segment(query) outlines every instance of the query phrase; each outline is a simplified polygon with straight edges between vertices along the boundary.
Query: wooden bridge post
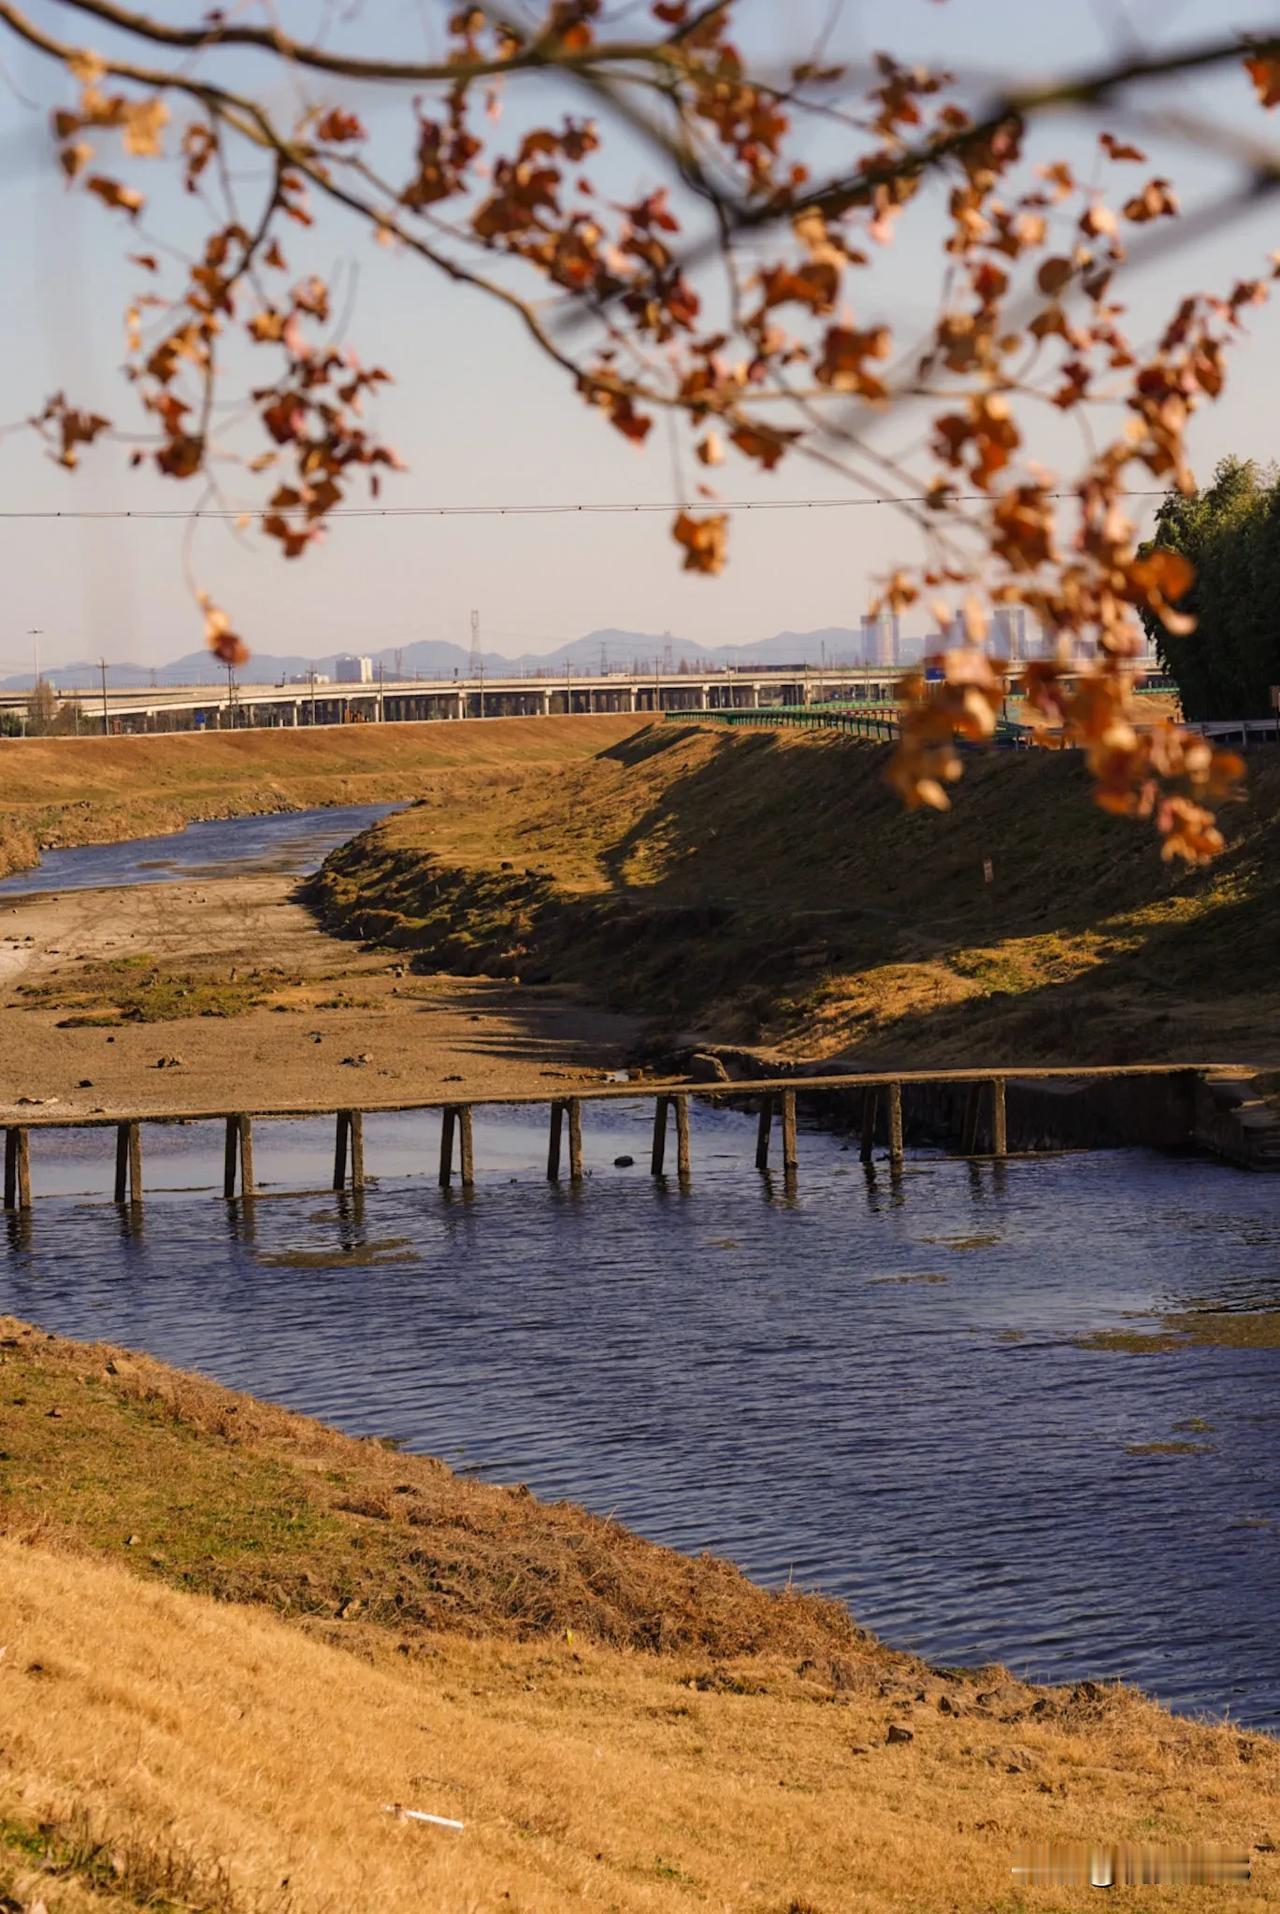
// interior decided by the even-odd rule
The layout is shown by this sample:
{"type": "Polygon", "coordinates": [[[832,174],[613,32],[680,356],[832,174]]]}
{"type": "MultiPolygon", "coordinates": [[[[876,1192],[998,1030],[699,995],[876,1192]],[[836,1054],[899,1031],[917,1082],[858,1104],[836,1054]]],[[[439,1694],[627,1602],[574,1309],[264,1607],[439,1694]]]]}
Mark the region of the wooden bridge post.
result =
{"type": "Polygon", "coordinates": [[[560,1100],[552,1100],[550,1107],[550,1117],[547,1174],[548,1180],[557,1181],[560,1173],[561,1152],[564,1106],[560,1100]]]}
{"type": "Polygon", "coordinates": [[[666,1135],[670,1098],[665,1095],[659,1095],[656,1100],[651,1160],[651,1173],[657,1177],[664,1173],[666,1135]]]}
{"type": "Polygon", "coordinates": [[[768,1170],[772,1126],[776,1105],[776,1098],[772,1095],[767,1094],[761,1098],[758,1122],[756,1155],[755,1162],[757,1170],[763,1172],[768,1170]]]}
{"type": "Polygon", "coordinates": [[[464,1190],[473,1188],[474,1179],[473,1114],[471,1105],[458,1106],[458,1118],[461,1185],[464,1190]]]}
{"type": "Polygon", "coordinates": [[[346,1113],[350,1140],[351,1164],[351,1186],[354,1192],[363,1190],[365,1182],[363,1123],[363,1113],[359,1111],[350,1111],[346,1113]]]}
{"type": "Polygon", "coordinates": [[[967,1157],[976,1153],[981,1110],[981,1086],[975,1082],[969,1085],[967,1095],[962,1126],[961,1153],[967,1157]]]}
{"type": "Polygon", "coordinates": [[[784,1175],[793,1176],[798,1166],[796,1096],[792,1089],[782,1092],[782,1130],[784,1175]]]}
{"type": "Polygon", "coordinates": [[[583,1176],[583,1157],[581,1101],[577,1098],[570,1098],[567,1105],[568,1115],[569,1141],[570,1175],[574,1182],[581,1181],[583,1176]]]}
{"type": "Polygon", "coordinates": [[[140,1125],[136,1120],[117,1124],[114,1199],[117,1203],[130,1202],[136,1204],[142,1200],[142,1167],[140,1125]]]}
{"type": "Polygon", "coordinates": [[[452,1106],[446,1106],[441,1112],[441,1125],[439,1175],[439,1183],[442,1188],[449,1188],[451,1184],[454,1152],[454,1136],[456,1121],[456,1109],[452,1106]]]}
{"type": "Polygon", "coordinates": [[[12,1126],[6,1129],[5,1141],[4,1188],[4,1206],[6,1210],[28,1210],[31,1206],[29,1166],[29,1141],[27,1128],[20,1126],[12,1126]]]}
{"type": "Polygon", "coordinates": [[[676,1113],[677,1143],[677,1163],[679,1178],[688,1178],[691,1173],[691,1139],[689,1098],[683,1094],[673,1099],[676,1113]]]}
{"type": "Polygon", "coordinates": [[[237,1135],[239,1150],[240,1176],[240,1193],[243,1198],[251,1198],[255,1192],[252,1117],[242,1113],[237,1119],[237,1135]]]}
{"type": "Polygon", "coordinates": [[[235,1195],[239,1139],[238,1118],[229,1115],[225,1121],[224,1160],[224,1199],[231,1200],[235,1195]]]}
{"type": "Polygon", "coordinates": [[[872,1085],[864,1089],[862,1108],[860,1150],[861,1161],[867,1163],[872,1162],[878,1106],[878,1090],[872,1085]]]}
{"type": "Polygon", "coordinates": [[[1007,1154],[1006,1080],[1002,1077],[994,1077],[991,1081],[991,1145],[993,1157],[1002,1158],[1007,1154]]]}
{"type": "Polygon", "coordinates": [[[348,1112],[339,1110],[336,1115],[335,1148],[333,1182],[334,1191],[342,1191],[346,1187],[349,1125],[348,1112]]]}
{"type": "Polygon", "coordinates": [[[888,1138],[891,1169],[901,1169],[904,1160],[903,1131],[902,1086],[898,1081],[889,1084],[888,1097],[888,1138]]]}

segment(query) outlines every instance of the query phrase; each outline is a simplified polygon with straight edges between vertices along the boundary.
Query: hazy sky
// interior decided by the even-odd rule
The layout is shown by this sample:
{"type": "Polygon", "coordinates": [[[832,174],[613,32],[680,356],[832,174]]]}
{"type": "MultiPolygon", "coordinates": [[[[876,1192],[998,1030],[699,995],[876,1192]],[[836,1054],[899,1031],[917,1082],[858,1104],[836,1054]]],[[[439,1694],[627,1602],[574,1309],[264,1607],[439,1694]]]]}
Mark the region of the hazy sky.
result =
{"type": "MultiPolygon", "coordinates": [[[[682,576],[665,516],[376,520],[336,524],[324,549],[290,565],[260,539],[247,552],[216,524],[202,527],[196,543],[196,569],[259,648],[307,655],[446,637],[466,643],[470,608],[480,609],[485,644],[506,651],[546,649],[600,625],[675,632],[706,643],[750,642],[780,629],[857,623],[877,574],[916,555],[910,529],[887,507],[737,515],[731,529],[731,565],[719,580],[682,576]]],[[[479,297],[444,287],[426,268],[378,249],[361,228],[327,216],[309,251],[291,243],[291,265],[355,276],[351,342],[399,381],[378,419],[412,469],[385,487],[386,502],[402,504],[671,500],[679,488],[669,440],[661,426],[638,451],[589,411],[504,314],[479,297]]],[[[131,238],[120,219],[64,190],[45,131],[46,108],[69,97],[57,70],[0,37],[0,208],[4,251],[0,426],[22,418],[59,387],[132,429],[138,416],[116,370],[123,355],[121,315],[139,275],[120,262],[131,238]]],[[[182,578],[180,524],[0,520],[0,673],[30,663],[29,628],[41,628],[41,665],[87,656],[156,663],[199,645],[200,626],[182,578]]],[[[946,0],[846,0],[833,44],[844,57],[882,47],[978,73],[1059,74],[1134,38],[1152,45],[1280,25],[1280,0],[946,0]]],[[[185,506],[192,492],[130,470],[119,446],[98,446],[75,476],[56,469],[32,435],[0,437],[0,510],[185,506]]],[[[1202,470],[1227,450],[1269,458],[1276,442],[1276,310],[1262,308],[1233,364],[1228,397],[1194,428],[1193,451],[1202,470]]],[[[1133,281],[1134,320],[1163,317],[1181,286],[1229,288],[1235,277],[1260,271],[1280,238],[1276,203],[1133,281]]],[[[904,337],[925,324],[937,298],[938,255],[926,243],[927,223],[907,219],[895,256],[859,287],[858,322],[889,320],[904,337]]],[[[1209,82],[1180,82],[1161,97],[1280,142],[1280,114],[1261,114],[1236,65],[1209,82]]],[[[434,0],[369,0],[360,16],[365,42],[420,52],[444,11],[434,0]]],[[[765,56],[802,52],[831,8],[826,0],[758,0],[750,19],[765,56]]],[[[837,494],[839,482],[795,460],[764,481],[738,461],[718,475],[725,497],[804,498],[837,494]]],[[[1230,178],[1216,159],[1187,148],[1143,141],[1191,207],[1230,178]]],[[[358,101],[384,151],[407,152],[412,111],[407,97],[382,90],[358,101]]],[[[146,224],[180,243],[193,234],[191,209],[149,168],[139,182],[155,195],[146,224]]],[[[654,162],[626,146],[595,177],[626,198],[654,183],[654,162]]],[[[1060,123],[1041,137],[1041,151],[1066,152],[1088,168],[1096,129],[1060,123]]],[[[88,23],[49,0],[29,0],[29,12],[68,38],[85,40],[88,23]]],[[[1036,449],[1070,467],[1079,443],[1062,428],[1036,449]]],[[[196,0],[154,0],[157,15],[197,18],[196,0]]],[[[297,0],[283,15],[300,32],[323,9],[297,0]]],[[[886,448],[909,447],[920,420],[888,431],[886,448]]],[[[856,155],[833,144],[822,157],[838,166],[856,155]]]]}

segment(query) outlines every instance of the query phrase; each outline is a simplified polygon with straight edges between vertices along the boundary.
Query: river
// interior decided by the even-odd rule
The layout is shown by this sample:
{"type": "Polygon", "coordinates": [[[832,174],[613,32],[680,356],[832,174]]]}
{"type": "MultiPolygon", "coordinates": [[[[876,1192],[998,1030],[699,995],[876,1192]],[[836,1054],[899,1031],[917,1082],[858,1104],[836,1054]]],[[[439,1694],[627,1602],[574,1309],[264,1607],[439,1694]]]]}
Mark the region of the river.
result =
{"type": "MultiPolygon", "coordinates": [[[[221,1202],[221,1134],[206,1124],[147,1131],[147,1200],[139,1220],[110,1202],[110,1132],[34,1135],[32,1215],[8,1219],[0,1307],[63,1334],[120,1341],[360,1433],[378,1433],[484,1476],[575,1499],[681,1549],[724,1552],[761,1580],[822,1586],[892,1643],[949,1663],[998,1660],[1043,1679],[1125,1677],[1184,1710],[1280,1729],[1280,1393],[1275,1349],[1201,1346],[1143,1355],[1080,1346],[1091,1331],[1156,1327],[1165,1311],[1277,1307],[1280,1235],[1276,1182],[1207,1161],[1125,1151],[1015,1159],[1002,1166],[912,1155],[900,1180],[865,1170],[846,1138],[803,1129],[797,1190],[753,1170],[753,1120],[699,1105],[694,1118],[694,1176],[686,1189],[647,1174],[648,1106],[587,1107],[587,1178],[579,1190],[545,1183],[545,1115],[521,1110],[477,1116],[475,1192],[443,1194],[433,1182],[438,1117],[419,1113],[366,1119],[369,1188],[360,1198],[326,1191],[331,1122],[258,1124],[258,1199],[221,1202]]],[[[220,825],[223,866],[262,821],[220,825]]]]}
{"type": "Polygon", "coordinates": [[[256,871],[295,875],[309,872],[332,849],[398,807],[394,803],[255,815],[237,819],[201,821],[173,834],[100,845],[88,845],[44,852],[39,866],[0,879],[0,896],[155,884],[187,878],[256,871]]]}

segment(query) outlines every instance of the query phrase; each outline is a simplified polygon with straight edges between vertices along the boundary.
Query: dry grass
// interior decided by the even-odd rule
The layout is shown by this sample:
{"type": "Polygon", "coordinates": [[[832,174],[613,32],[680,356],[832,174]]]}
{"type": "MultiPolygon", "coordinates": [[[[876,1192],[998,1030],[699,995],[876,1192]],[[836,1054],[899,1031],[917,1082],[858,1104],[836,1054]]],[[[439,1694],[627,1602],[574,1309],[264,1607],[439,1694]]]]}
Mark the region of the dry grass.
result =
{"type": "MultiPolygon", "coordinates": [[[[489,1636],[404,1627],[388,1613],[304,1619],[272,1589],[290,1550],[326,1585],[333,1534],[383,1533],[388,1520],[312,1503],[309,1487],[346,1463],[346,1492],[377,1497],[391,1478],[448,1483],[436,1466],[345,1439],[140,1359],[46,1340],[9,1322],[0,1375],[1,1439],[20,1487],[0,1548],[0,1887],[23,1907],[41,1897],[52,1914],[145,1905],[231,1914],[351,1914],[351,1910],[735,1910],[737,1914],[1009,1914],[1028,1903],[1008,1885],[1010,1855],[1026,1840],[1226,1841],[1252,1849],[1252,1887],[1179,1890],[1179,1908],[1252,1909],[1280,1897],[1280,1749],[1264,1737],[1181,1721],[1120,1688],[1033,1689],[996,1670],[960,1675],[887,1652],[814,1605],[809,1653],[780,1633],[758,1654],[722,1656],[687,1643],[653,1654],[564,1631],[557,1612],[534,1639],[515,1638],[499,1598],[487,1615],[454,1613],[489,1636]],[[244,1546],[221,1603],[164,1581],[219,1587],[219,1573],[148,1559],[161,1519],[196,1527],[192,1556],[226,1552],[227,1538],[268,1529],[255,1569],[244,1546]],[[393,1819],[391,1801],[464,1820],[462,1833],[393,1819]],[[267,1519],[281,1499],[314,1514],[282,1539],[267,1519]],[[30,1513],[41,1450],[49,1520],[30,1513]],[[152,1525],[130,1549],[126,1525],[152,1525]]],[[[586,1518],[459,1483],[458,1502],[417,1534],[437,1554],[453,1554],[466,1530],[483,1538],[504,1498],[516,1513],[496,1532],[519,1561],[519,1536],[543,1532],[542,1558],[563,1552],[586,1518]]],[[[601,1524],[598,1545],[623,1554],[618,1581],[632,1583],[648,1557],[655,1595],[671,1584],[665,1554],[601,1524]]],[[[1033,1902],[1049,1911],[1092,1906],[1089,1890],[1040,1889],[1033,1902]]],[[[723,1586],[705,1584],[708,1641],[723,1623],[723,1586]]],[[[1118,1908],[1162,1906],[1160,1892],[1116,1891],[1118,1908]]]]}
{"type": "Polygon", "coordinates": [[[360,1440],[139,1355],[56,1339],[0,1316],[0,1425],[5,1456],[0,1482],[0,1530],[68,1541],[121,1561],[145,1576],[226,1599],[258,1601],[315,1624],[354,1622],[394,1630],[401,1641],[441,1628],[523,1637],[573,1634],[626,1649],[689,1651],[716,1658],[766,1651],[795,1656],[881,1654],[838,1603],[759,1588],[723,1559],[679,1555],[566,1502],[546,1507],[522,1488],[481,1484],[456,1476],[443,1463],[360,1440]]]}
{"type": "Polygon", "coordinates": [[[1280,932],[1274,871],[1280,848],[1280,762],[1273,751],[1254,755],[1249,800],[1225,812],[1229,852],[1206,873],[1166,867],[1147,828],[1099,812],[1075,756],[1024,753],[974,760],[949,815],[904,815],[883,783],[881,750],[835,734],[737,733],[664,725],[548,776],[517,771],[464,811],[436,793],[329,859],[320,891],[329,920],[376,940],[419,951],[428,966],[568,983],[600,1000],[649,1010],[661,1035],[696,1028],[713,1040],[771,1046],[807,1057],[848,1055],[874,1066],[1197,1058],[1269,1059],[1280,1027],[1280,985],[1273,959],[1280,932]]]}
{"type": "Polygon", "coordinates": [[[639,720],[623,716],[573,717],[375,725],[111,738],[0,740],[0,875],[36,864],[38,849],[111,841],[178,830],[195,819],[375,802],[414,796],[428,776],[480,767],[556,764],[603,749],[635,729],[639,720]]]}

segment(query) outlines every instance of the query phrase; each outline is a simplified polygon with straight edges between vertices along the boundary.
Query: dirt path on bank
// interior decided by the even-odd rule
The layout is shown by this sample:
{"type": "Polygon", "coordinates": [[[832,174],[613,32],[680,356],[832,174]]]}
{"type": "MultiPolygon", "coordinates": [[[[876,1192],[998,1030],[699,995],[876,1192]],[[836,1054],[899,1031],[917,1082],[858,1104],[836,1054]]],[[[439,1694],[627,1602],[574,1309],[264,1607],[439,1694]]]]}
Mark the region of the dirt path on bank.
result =
{"type": "Polygon", "coordinates": [[[482,979],[412,976],[401,958],[325,934],[298,895],[298,879],[274,874],[241,875],[153,886],[16,896],[0,909],[0,1112],[35,1106],[86,1113],[149,1105],[173,1110],[316,1104],[327,1109],[362,1101],[549,1089],[618,1067],[637,1034],[635,1019],[581,1007],[562,992],[482,979]],[[176,1017],[158,1015],[162,1003],[179,1009],[176,1017]]]}

